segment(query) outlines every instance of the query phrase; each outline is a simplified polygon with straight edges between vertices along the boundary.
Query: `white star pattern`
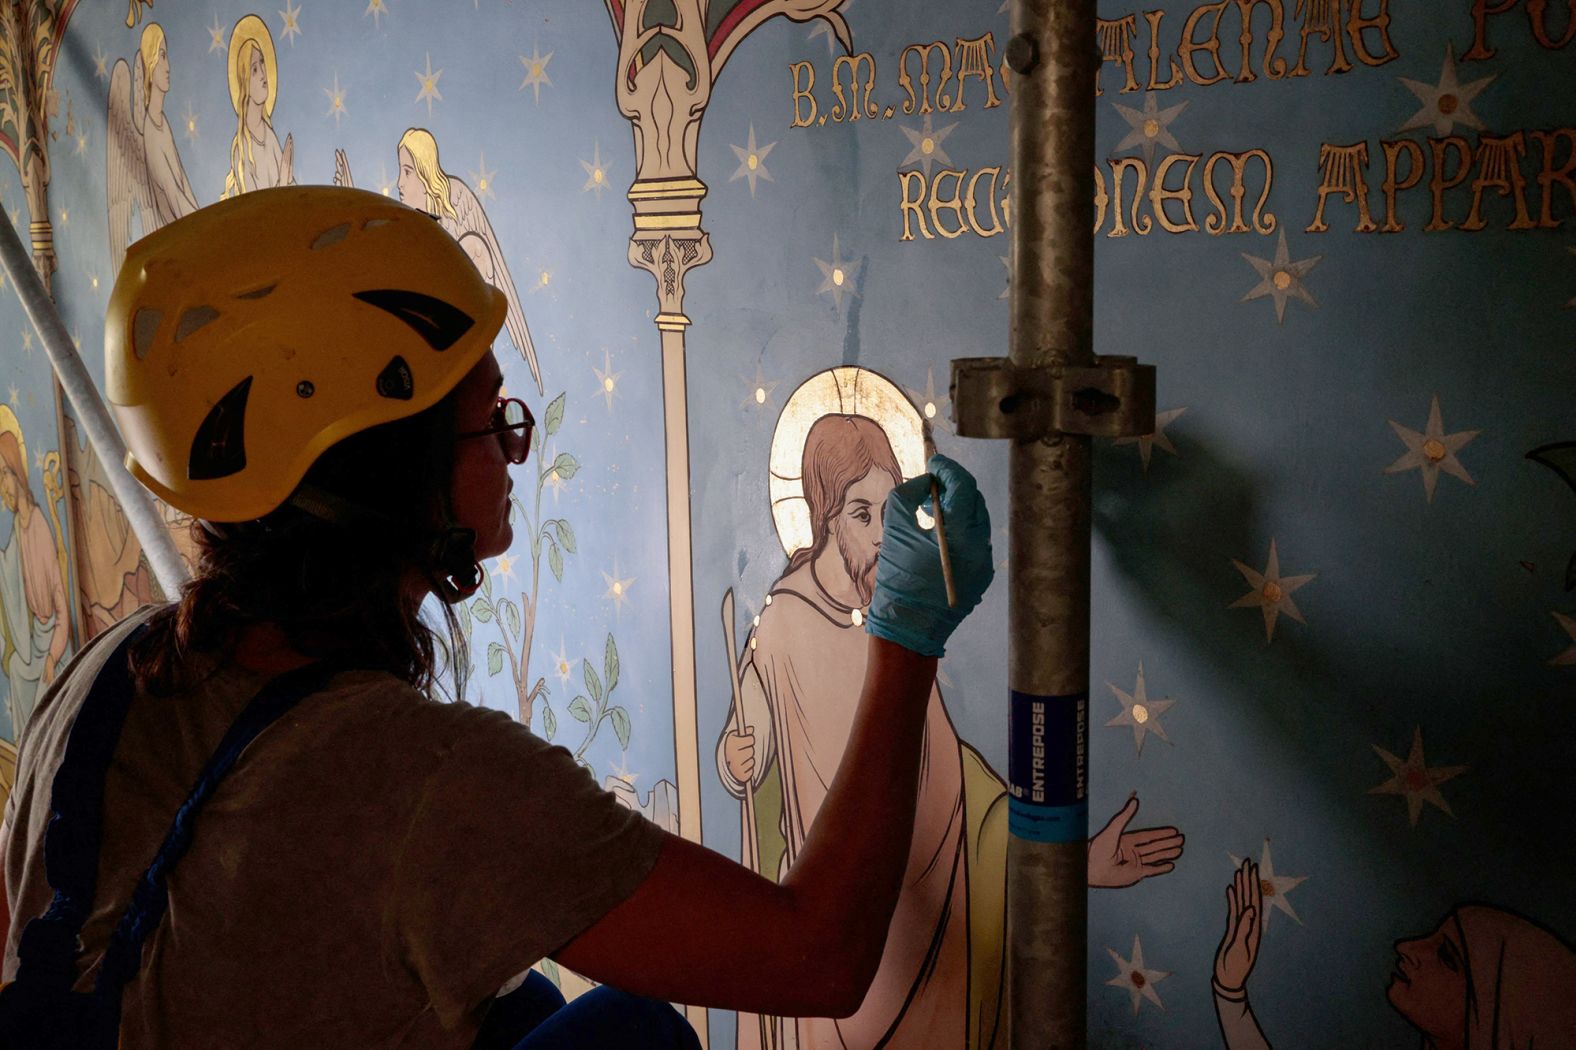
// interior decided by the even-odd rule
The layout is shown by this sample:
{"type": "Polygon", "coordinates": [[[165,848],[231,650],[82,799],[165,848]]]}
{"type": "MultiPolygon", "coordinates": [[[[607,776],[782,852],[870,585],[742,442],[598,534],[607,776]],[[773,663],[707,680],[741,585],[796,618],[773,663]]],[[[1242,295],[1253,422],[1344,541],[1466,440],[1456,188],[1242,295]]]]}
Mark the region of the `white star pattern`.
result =
{"type": "Polygon", "coordinates": [[[1565,650],[1548,661],[1549,666],[1576,666],[1576,618],[1561,613],[1553,610],[1551,614],[1559,625],[1570,637],[1572,644],[1565,650]]]}
{"type": "Polygon", "coordinates": [[[553,51],[544,56],[539,53],[539,46],[533,45],[533,56],[517,56],[527,72],[518,89],[523,91],[527,86],[533,89],[533,104],[540,104],[540,90],[542,86],[552,86],[552,82],[547,72],[547,67],[553,56],[553,51]]]}
{"type": "Polygon", "coordinates": [[[624,604],[628,597],[630,589],[635,581],[635,577],[622,578],[616,562],[613,573],[602,572],[607,588],[603,597],[615,601],[615,612],[621,612],[624,604]]]}
{"type": "Polygon", "coordinates": [[[206,28],[210,34],[210,42],[208,50],[210,54],[216,52],[223,54],[227,51],[227,44],[225,40],[225,29],[220,22],[217,14],[215,14],[213,24],[206,28]]]}
{"type": "Polygon", "coordinates": [[[189,99],[182,117],[183,128],[188,142],[194,142],[199,138],[198,122],[198,116],[189,99]]]}
{"type": "Polygon", "coordinates": [[[740,408],[757,409],[766,405],[779,381],[767,379],[764,375],[761,365],[758,361],[756,373],[753,379],[741,376],[748,392],[741,404],[740,408]]]}
{"type": "Polygon", "coordinates": [[[375,29],[381,29],[381,17],[390,12],[384,0],[370,0],[364,12],[363,17],[370,16],[374,18],[375,25],[375,29]]]}
{"type": "Polygon", "coordinates": [[[1242,253],[1242,257],[1253,267],[1260,277],[1260,283],[1242,297],[1241,302],[1247,302],[1268,296],[1273,298],[1278,323],[1283,323],[1287,298],[1294,297],[1313,307],[1320,305],[1304,285],[1304,277],[1312,271],[1323,257],[1317,256],[1294,262],[1290,259],[1284,226],[1282,227],[1273,261],[1242,253]]]}
{"type": "Polygon", "coordinates": [[[1458,81],[1452,45],[1447,45],[1447,52],[1438,83],[1433,85],[1402,77],[1397,79],[1423,104],[1421,109],[1399,128],[1400,132],[1432,126],[1437,136],[1442,137],[1449,135],[1457,122],[1476,131],[1485,127],[1469,105],[1485,87],[1496,78],[1492,75],[1461,86],[1458,81]]]}
{"type": "Polygon", "coordinates": [[[480,153],[479,158],[479,170],[469,173],[471,181],[476,187],[478,196],[483,199],[496,199],[494,188],[495,183],[496,169],[487,169],[485,162],[485,153],[480,153]]]}
{"type": "Polygon", "coordinates": [[[1113,102],[1112,105],[1129,125],[1129,133],[1115,146],[1115,152],[1119,153],[1136,147],[1142,150],[1146,165],[1152,165],[1156,144],[1165,145],[1171,152],[1179,152],[1181,147],[1169,129],[1169,124],[1190,104],[1186,101],[1162,110],[1158,108],[1158,98],[1154,92],[1146,92],[1142,109],[1137,109],[1113,102]]]}
{"type": "Polygon", "coordinates": [[[1144,962],[1140,938],[1135,935],[1131,958],[1124,958],[1113,949],[1106,947],[1107,951],[1118,970],[1117,975],[1106,982],[1108,986],[1122,988],[1130,994],[1134,1015],[1140,1011],[1142,1000],[1147,1000],[1163,1010],[1164,1005],[1154,987],[1158,982],[1170,976],[1170,972],[1147,969],[1144,962]]]}
{"type": "Polygon", "coordinates": [[[1421,472],[1426,501],[1432,504],[1440,472],[1447,473],[1471,485],[1476,483],[1457,458],[1457,453],[1481,432],[1475,430],[1444,434],[1439,398],[1436,393],[1431,400],[1429,417],[1421,434],[1390,419],[1389,424],[1408,450],[1384,470],[1384,474],[1394,474],[1416,469],[1421,472]]]}
{"type": "Polygon", "coordinates": [[[848,261],[841,257],[838,238],[834,232],[831,260],[813,259],[823,275],[823,282],[817,289],[817,294],[831,294],[837,307],[841,307],[842,294],[858,297],[852,285],[852,271],[848,265],[848,261]]]}
{"type": "Polygon", "coordinates": [[[345,105],[346,92],[339,82],[336,69],[334,76],[333,88],[322,88],[330,102],[330,108],[324,116],[333,116],[338,129],[341,120],[347,113],[345,105]]]}
{"type": "Polygon", "coordinates": [[[618,381],[624,373],[613,371],[611,363],[610,353],[604,347],[604,364],[602,368],[592,367],[598,381],[597,393],[604,397],[607,409],[611,412],[614,398],[617,392],[618,381]]]}
{"type": "MultiPolygon", "coordinates": [[[[1270,840],[1266,838],[1263,845],[1261,859],[1258,865],[1261,895],[1265,906],[1261,918],[1266,930],[1269,923],[1270,912],[1279,909],[1300,925],[1302,921],[1290,903],[1288,893],[1306,880],[1306,876],[1288,876],[1275,874],[1270,847],[1270,840]]],[[[1233,868],[1240,868],[1243,859],[1228,853],[1233,868]]]]}
{"type": "Polygon", "coordinates": [[[293,7],[288,0],[285,10],[279,12],[283,24],[281,35],[293,46],[295,38],[301,33],[299,22],[300,9],[298,5],[293,7]]]}
{"type": "Polygon", "coordinates": [[[435,71],[431,67],[430,52],[426,56],[426,71],[415,71],[414,75],[422,85],[415,101],[419,103],[426,100],[429,117],[432,112],[432,104],[434,100],[441,101],[443,97],[437,88],[437,83],[443,72],[441,68],[435,71]]]}
{"type": "Polygon", "coordinates": [[[1188,410],[1186,407],[1156,413],[1154,430],[1151,434],[1134,437],[1122,437],[1114,439],[1113,445],[1138,444],[1144,476],[1147,476],[1153,448],[1158,447],[1175,457],[1179,454],[1166,433],[1166,428],[1188,410]]]}
{"type": "Polygon", "coordinates": [[[600,149],[599,142],[594,142],[593,158],[590,162],[583,160],[579,161],[587,176],[586,181],[582,187],[582,192],[594,191],[599,200],[603,190],[607,188],[609,176],[609,168],[600,156],[600,149]]]}
{"type": "Polygon", "coordinates": [[[1375,745],[1371,745],[1393,774],[1391,779],[1368,790],[1368,794],[1387,794],[1403,796],[1406,800],[1409,825],[1415,829],[1425,801],[1453,818],[1453,812],[1439,790],[1439,785],[1467,771],[1466,765],[1430,767],[1426,765],[1420,726],[1415,729],[1409,755],[1404,761],[1385,749],[1375,745]]]}
{"type": "Polygon", "coordinates": [[[1107,727],[1132,726],[1136,750],[1141,756],[1146,735],[1150,733],[1171,744],[1159,720],[1159,716],[1175,704],[1172,698],[1154,700],[1148,699],[1143,666],[1141,661],[1138,666],[1137,679],[1133,692],[1129,694],[1109,682],[1105,683],[1122,706],[1122,712],[1105,723],[1107,727]]]}
{"type": "Polygon", "coordinates": [[[1303,616],[1291,597],[1292,593],[1317,577],[1316,573],[1282,578],[1280,573],[1276,541],[1272,538],[1265,570],[1261,573],[1234,558],[1233,563],[1253,590],[1231,604],[1231,608],[1259,607],[1262,611],[1268,644],[1272,642],[1277,618],[1283,612],[1298,623],[1305,623],[1303,616]]]}
{"type": "Polygon", "coordinates": [[[560,681],[561,688],[566,688],[575,664],[578,663],[579,658],[571,658],[567,656],[565,644],[561,635],[559,651],[553,657],[553,671],[560,681]]]}
{"type": "Polygon", "coordinates": [[[729,145],[739,161],[739,166],[728,181],[735,181],[741,178],[747,178],[751,197],[755,196],[758,178],[769,182],[774,180],[765,164],[766,158],[775,146],[776,141],[762,146],[757,145],[755,130],[752,123],[749,128],[746,146],[729,145]]]}
{"type": "Polygon", "coordinates": [[[910,142],[912,148],[898,166],[900,170],[917,163],[923,167],[926,177],[930,177],[933,163],[952,164],[951,158],[942,147],[942,143],[958,125],[956,121],[940,129],[934,129],[931,114],[925,114],[920,128],[914,129],[900,125],[900,129],[910,142]]]}

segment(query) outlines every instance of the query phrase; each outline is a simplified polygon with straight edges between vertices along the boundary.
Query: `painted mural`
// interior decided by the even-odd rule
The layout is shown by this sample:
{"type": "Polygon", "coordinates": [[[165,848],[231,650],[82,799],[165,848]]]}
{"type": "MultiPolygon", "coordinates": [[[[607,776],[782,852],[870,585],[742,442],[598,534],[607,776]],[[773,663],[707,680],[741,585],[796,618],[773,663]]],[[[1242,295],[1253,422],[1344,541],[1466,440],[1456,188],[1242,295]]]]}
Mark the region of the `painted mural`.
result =
{"type": "MultiPolygon", "coordinates": [[[[1091,800],[1109,818],[1090,840],[1089,1018],[1094,1047],[1541,1046],[1570,1041],[1576,841],[1557,800],[1576,719],[1576,533],[1572,529],[1576,306],[1576,8],[1530,0],[1111,0],[1100,5],[1097,170],[1089,220],[1097,243],[1096,348],[1158,365],[1160,406],[1154,433],[1096,447],[1091,800]]],[[[862,623],[885,492],[922,469],[927,428],[1005,511],[1006,451],[950,433],[949,360],[1004,353],[1010,296],[1007,5],[869,0],[385,0],[168,6],[5,3],[0,78],[1,196],[97,377],[108,290],[129,242],[200,205],[265,186],[313,182],[369,187],[434,216],[510,303],[499,345],[507,389],[543,421],[515,489],[515,542],[460,611],[474,654],[468,693],[561,744],[632,808],[775,879],[791,868],[841,755],[863,671],[862,623]]],[[[855,1017],[836,1022],[688,1011],[710,1048],[1002,1047],[1006,595],[999,585],[955,637],[929,704],[925,786],[903,895],[877,985],[855,1017]]],[[[74,649],[159,590],[9,288],[0,297],[8,396],[0,407],[0,572],[5,742],[74,649]]],[[[572,994],[586,983],[549,963],[541,968],[572,994]]],[[[191,522],[163,509],[188,558],[191,522]]]]}

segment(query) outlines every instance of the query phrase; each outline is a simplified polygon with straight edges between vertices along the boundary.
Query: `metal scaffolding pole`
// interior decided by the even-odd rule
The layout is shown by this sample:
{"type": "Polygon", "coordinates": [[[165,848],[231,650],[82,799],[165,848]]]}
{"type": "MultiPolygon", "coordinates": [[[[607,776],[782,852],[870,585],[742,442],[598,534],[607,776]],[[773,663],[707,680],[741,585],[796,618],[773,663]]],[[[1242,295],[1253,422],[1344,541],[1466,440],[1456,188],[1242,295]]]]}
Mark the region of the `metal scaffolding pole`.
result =
{"type": "Polygon", "coordinates": [[[959,435],[1011,440],[1009,494],[1009,829],[1007,860],[1007,980],[1009,1041],[1013,1050],[1067,1050],[1086,1046],[1086,908],[1090,579],[1091,438],[1152,433],[1154,424],[1154,369],[1127,357],[1095,357],[1092,338],[1095,79],[1099,68],[1095,0],[1014,0],[1006,58],[1011,71],[1012,241],[1009,358],[954,360],[952,390],[959,435]]]}
{"type": "Polygon", "coordinates": [[[142,546],[166,597],[177,597],[188,575],[150,494],[129,474],[124,465],[127,448],[12,223],[0,218],[0,264],[17,289],[18,295],[52,362],[62,389],[70,400],[80,424],[103,465],[108,480],[142,546]]]}

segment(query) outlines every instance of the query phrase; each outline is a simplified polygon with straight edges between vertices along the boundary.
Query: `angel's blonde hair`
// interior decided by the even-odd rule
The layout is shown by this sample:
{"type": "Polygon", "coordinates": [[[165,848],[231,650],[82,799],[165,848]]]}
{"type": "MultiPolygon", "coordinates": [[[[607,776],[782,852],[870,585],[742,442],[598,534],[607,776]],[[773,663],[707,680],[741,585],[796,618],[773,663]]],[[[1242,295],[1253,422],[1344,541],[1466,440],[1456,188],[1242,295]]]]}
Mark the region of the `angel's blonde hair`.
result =
{"type": "Polygon", "coordinates": [[[246,169],[253,161],[251,138],[246,129],[246,111],[250,103],[249,64],[251,54],[260,52],[260,47],[255,41],[247,40],[237,51],[235,66],[229,72],[233,85],[239,85],[239,91],[232,91],[232,96],[240,100],[237,110],[238,127],[230,152],[230,170],[227,174],[223,197],[227,198],[247,191],[246,178],[246,169]]]}
{"type": "Polygon", "coordinates": [[[440,166],[436,141],[430,132],[421,128],[410,128],[402,136],[397,145],[410,153],[416,172],[426,191],[426,210],[430,213],[457,219],[457,214],[450,200],[448,178],[440,166]]]}
{"type": "Polygon", "coordinates": [[[145,101],[151,93],[154,69],[157,59],[160,46],[165,44],[165,34],[159,23],[150,21],[145,27],[140,37],[139,52],[142,63],[143,95],[145,101]]]}

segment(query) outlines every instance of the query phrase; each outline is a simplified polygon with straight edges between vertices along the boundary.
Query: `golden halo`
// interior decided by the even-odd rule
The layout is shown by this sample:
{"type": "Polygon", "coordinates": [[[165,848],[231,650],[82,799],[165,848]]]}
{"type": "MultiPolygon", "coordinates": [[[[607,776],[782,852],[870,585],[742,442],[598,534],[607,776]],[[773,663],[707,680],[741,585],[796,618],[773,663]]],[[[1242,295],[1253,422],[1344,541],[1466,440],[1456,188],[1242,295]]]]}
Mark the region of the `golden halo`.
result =
{"type": "Polygon", "coordinates": [[[265,22],[253,13],[241,18],[232,29],[227,58],[227,75],[233,108],[237,115],[241,115],[246,77],[239,81],[236,78],[236,63],[238,55],[246,43],[251,42],[257,45],[263,56],[268,84],[268,94],[264,108],[266,117],[271,118],[277,95],[277,65],[274,44],[265,22]]]}
{"type": "MultiPolygon", "coordinates": [[[[11,433],[15,438],[18,444],[19,451],[24,471],[28,466],[26,446],[19,420],[9,405],[0,404],[0,433],[11,433]]],[[[18,480],[25,482],[26,478],[18,480]]]]}
{"type": "Polygon", "coordinates": [[[792,393],[778,418],[771,445],[769,467],[769,492],[775,529],[786,555],[811,545],[811,526],[801,478],[803,449],[809,430],[817,420],[828,414],[853,414],[867,417],[878,423],[886,434],[905,478],[915,477],[926,470],[921,417],[914,405],[889,379],[862,367],[840,366],[812,375],[792,393]]]}

